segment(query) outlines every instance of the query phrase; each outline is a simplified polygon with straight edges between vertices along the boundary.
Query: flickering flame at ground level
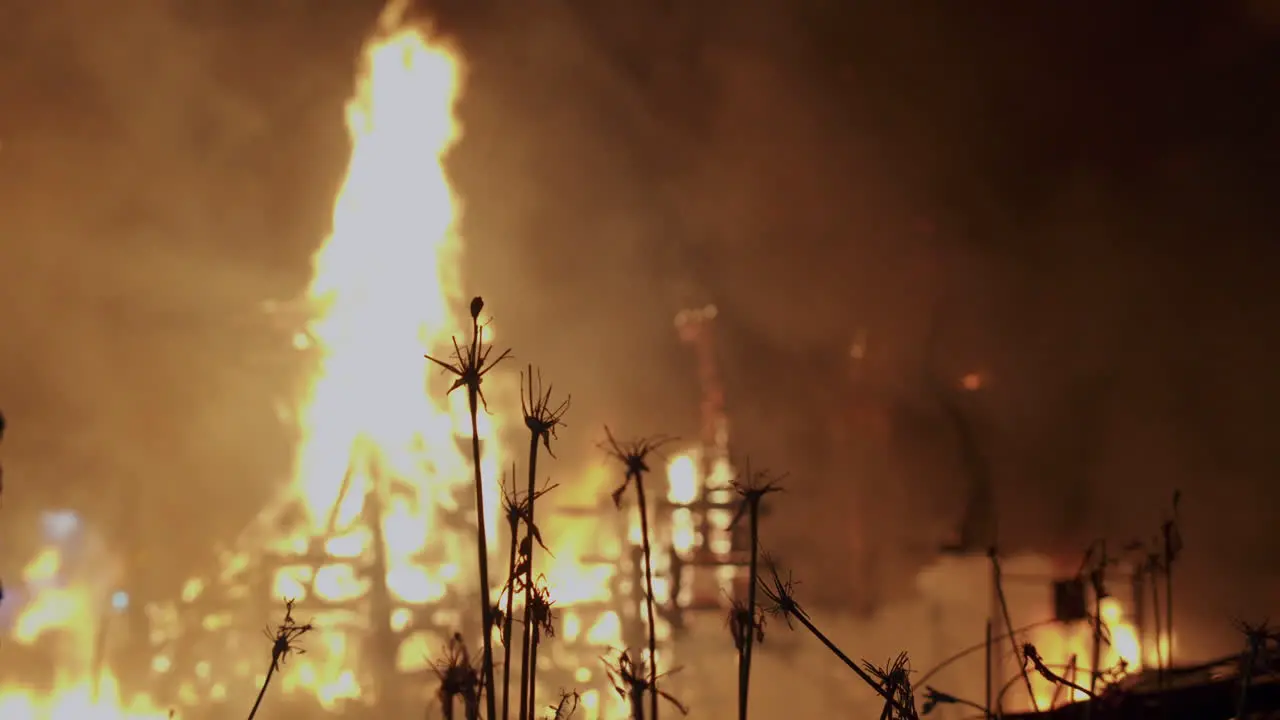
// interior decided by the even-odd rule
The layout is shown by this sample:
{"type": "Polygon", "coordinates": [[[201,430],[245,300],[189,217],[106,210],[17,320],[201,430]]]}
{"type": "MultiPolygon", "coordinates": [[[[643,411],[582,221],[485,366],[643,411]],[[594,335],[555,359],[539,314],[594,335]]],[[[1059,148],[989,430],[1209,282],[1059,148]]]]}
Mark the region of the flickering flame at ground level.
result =
{"type": "MultiPolygon", "coordinates": [[[[1030,634],[1031,640],[1052,671],[1084,687],[1089,687],[1089,678],[1094,669],[1092,659],[1094,640],[1093,627],[1088,623],[1079,623],[1067,627],[1057,626],[1037,629],[1030,634]]],[[[1135,627],[1125,613],[1123,604],[1116,597],[1105,597],[1100,604],[1101,617],[1109,640],[1101,647],[1097,672],[1123,669],[1127,674],[1142,670],[1144,659],[1135,627]]],[[[1079,690],[1061,690],[1047,679],[1032,672],[1032,685],[1038,706],[1042,709],[1048,708],[1057,697],[1059,702],[1085,700],[1089,696],[1079,690]]]]}
{"type": "Polygon", "coordinates": [[[169,711],[156,709],[147,698],[139,698],[127,703],[121,698],[114,677],[109,673],[103,673],[95,693],[94,683],[89,679],[60,686],[55,692],[49,694],[17,689],[0,691],[0,718],[16,720],[169,720],[169,711]]]}
{"type": "Polygon", "coordinates": [[[157,708],[147,696],[124,699],[115,677],[108,668],[95,668],[92,654],[103,623],[107,622],[112,598],[87,584],[66,581],[64,552],[61,547],[52,545],[39,551],[23,569],[21,587],[29,596],[18,612],[10,639],[20,646],[29,647],[43,641],[61,651],[61,657],[49,658],[55,669],[52,689],[40,690],[18,686],[0,687],[0,718],[16,720],[158,720],[168,717],[168,711],[157,708]]]}

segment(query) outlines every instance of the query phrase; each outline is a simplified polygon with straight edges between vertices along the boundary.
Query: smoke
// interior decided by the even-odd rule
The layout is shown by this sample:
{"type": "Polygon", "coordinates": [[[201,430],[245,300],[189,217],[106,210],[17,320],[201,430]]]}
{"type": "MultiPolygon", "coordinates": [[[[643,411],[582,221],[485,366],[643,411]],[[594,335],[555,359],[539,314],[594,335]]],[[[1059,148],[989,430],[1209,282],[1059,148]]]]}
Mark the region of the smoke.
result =
{"type": "Polygon", "coordinates": [[[7,60],[0,72],[0,286],[5,308],[0,344],[5,362],[0,391],[10,422],[10,509],[63,503],[95,508],[93,520],[123,530],[145,572],[199,561],[217,538],[230,538],[286,475],[289,459],[288,435],[273,413],[272,400],[289,396],[297,373],[285,322],[276,327],[257,309],[265,299],[295,295],[307,278],[306,259],[327,227],[327,210],[345,154],[340,104],[347,93],[360,25],[349,25],[349,37],[299,28],[288,16],[240,17],[220,4],[132,0],[108,8],[63,2],[7,8],[0,30],[7,60]]]}
{"type": "MultiPolygon", "coordinates": [[[[565,3],[422,3],[468,57],[462,143],[449,161],[462,200],[468,282],[495,313],[502,341],[575,397],[562,470],[592,462],[603,422],[624,434],[697,434],[697,389],[693,358],[674,336],[673,315],[686,304],[715,302],[737,451],[792,477],[767,529],[771,547],[797,560],[808,591],[839,600],[860,584],[891,596],[960,521],[968,484],[937,388],[955,396],[990,462],[1003,544],[1076,549],[1102,533],[1122,542],[1155,529],[1174,486],[1184,490],[1190,564],[1205,568],[1206,612],[1248,611],[1240,585],[1274,549],[1255,528],[1274,520],[1263,483],[1277,468],[1266,446],[1276,427],[1275,332],[1268,318],[1275,255],[1263,245],[1276,220],[1255,177],[1275,151],[1274,116],[1250,99],[1273,59],[1260,20],[1225,3],[1177,14],[1064,9],[985,18],[952,10],[807,2],[565,3]],[[873,547],[875,568],[852,573],[840,558],[873,547]],[[959,378],[974,371],[984,379],[979,392],[960,392],[959,378]],[[850,358],[855,339],[865,339],[865,359],[850,358]],[[817,537],[827,552],[798,552],[817,537]]],[[[285,330],[253,318],[262,299],[294,296],[303,286],[347,153],[340,118],[360,40],[379,10],[378,2],[260,7],[134,0],[101,11],[55,2],[7,12],[0,39],[15,58],[0,75],[0,284],[5,300],[3,400],[12,425],[7,450],[11,478],[46,473],[56,495],[112,490],[152,537],[179,533],[168,507],[226,507],[181,521],[184,551],[235,531],[287,469],[288,437],[270,406],[297,378],[285,330]]]]}
{"type": "Polygon", "coordinates": [[[462,112],[468,135],[454,159],[464,197],[473,274],[504,310],[504,337],[556,375],[572,377],[578,422],[621,418],[641,431],[695,433],[697,391],[692,358],[663,323],[684,303],[716,301],[737,451],[792,476],[793,492],[779,502],[769,534],[836,603],[864,584],[891,596],[959,525],[970,483],[937,392],[954,396],[990,464],[1003,546],[1074,554],[1096,537],[1147,539],[1161,523],[1174,488],[1183,489],[1189,572],[1208,584],[1191,603],[1215,617],[1252,608],[1244,584],[1275,550],[1261,533],[1266,479],[1278,468],[1260,445],[1280,390],[1264,370],[1278,339],[1263,318],[1275,303],[1264,291],[1276,259],[1262,244],[1276,222],[1257,186],[1263,157],[1274,157],[1274,119],[1250,100],[1273,63],[1256,18],[1232,6],[1196,7],[1153,24],[1147,14],[1074,10],[981,18],[942,9],[856,9],[830,3],[700,3],[654,8],[562,2],[545,11],[495,10],[467,42],[473,73],[462,112]],[[847,551],[875,547],[867,576],[848,571],[847,551]],[[972,371],[983,378],[979,392],[961,392],[959,379],[972,371]],[[848,353],[857,337],[866,338],[866,360],[854,363],[848,353]],[[799,552],[818,537],[828,552],[799,552]]]}

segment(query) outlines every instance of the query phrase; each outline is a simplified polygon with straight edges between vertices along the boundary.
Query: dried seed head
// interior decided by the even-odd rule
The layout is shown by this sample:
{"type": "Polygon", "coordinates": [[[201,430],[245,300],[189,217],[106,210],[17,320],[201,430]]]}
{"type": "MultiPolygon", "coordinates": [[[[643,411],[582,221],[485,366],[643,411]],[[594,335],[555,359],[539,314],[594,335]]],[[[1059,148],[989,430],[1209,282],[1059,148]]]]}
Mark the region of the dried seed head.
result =
{"type": "Polygon", "coordinates": [[[547,706],[553,713],[552,720],[567,720],[575,713],[579,706],[581,701],[581,694],[575,690],[570,692],[562,689],[560,693],[560,698],[556,705],[547,706]]]}
{"type": "MultiPolygon", "coordinates": [[[[601,660],[605,667],[606,674],[618,695],[625,699],[635,698],[653,689],[645,663],[633,659],[627,650],[620,650],[614,661],[602,656],[601,660]]],[[[683,714],[688,715],[688,708],[671,694],[659,689],[656,693],[683,714]]],[[[670,675],[670,672],[657,674],[658,679],[670,675]]]]}
{"type": "Polygon", "coordinates": [[[527,374],[522,374],[521,384],[524,390],[521,395],[522,412],[526,426],[533,435],[541,440],[548,453],[554,457],[550,447],[550,440],[555,437],[557,428],[564,425],[563,418],[570,406],[572,397],[568,396],[555,407],[551,403],[552,384],[543,388],[540,370],[536,375],[531,365],[527,367],[527,374]]]}
{"type": "Polygon", "coordinates": [[[764,640],[765,615],[762,607],[755,607],[755,618],[751,617],[751,613],[742,601],[736,598],[731,601],[731,606],[728,612],[727,624],[734,642],[736,650],[740,651],[744,649],[748,635],[752,636],[754,644],[762,644],[764,640]]]}
{"type": "Polygon", "coordinates": [[[808,616],[803,609],[794,598],[794,587],[796,583],[789,574],[784,581],[776,564],[766,556],[765,561],[769,571],[769,578],[761,577],[757,579],[760,589],[771,604],[764,609],[770,614],[782,616],[790,629],[792,617],[808,620],[808,616]]]}
{"type": "Polygon", "coordinates": [[[781,482],[787,475],[775,475],[766,470],[752,471],[748,460],[742,472],[731,482],[731,486],[741,499],[735,514],[730,523],[730,527],[734,527],[743,517],[758,511],[762,499],[768,494],[784,491],[781,482]]]}
{"type": "Polygon", "coordinates": [[[487,402],[481,389],[484,376],[504,360],[511,357],[511,350],[505,350],[495,359],[489,360],[493,347],[486,346],[483,339],[484,326],[476,325],[472,341],[467,347],[460,346],[456,337],[451,338],[453,350],[449,360],[443,360],[429,354],[423,356],[441,368],[446,373],[454,375],[455,379],[449,390],[450,393],[460,388],[465,388],[487,408],[487,402]]]}
{"type": "Polygon", "coordinates": [[[643,438],[623,443],[616,439],[609,428],[605,426],[606,440],[598,446],[610,456],[619,461],[624,467],[624,481],[611,495],[616,506],[620,506],[622,497],[632,481],[641,482],[644,474],[650,471],[648,456],[655,453],[661,448],[675,439],[667,436],[657,436],[650,438],[643,438]]]}
{"type": "Polygon", "coordinates": [[[272,639],[272,666],[277,669],[293,654],[302,654],[306,652],[296,643],[300,637],[313,629],[312,623],[298,624],[292,615],[295,601],[291,599],[285,599],[285,614],[281,624],[272,632],[267,633],[268,637],[272,639]]]}
{"type": "Polygon", "coordinates": [[[433,670],[441,682],[439,695],[442,702],[452,702],[453,698],[460,696],[473,703],[478,696],[481,683],[480,665],[471,661],[465,642],[460,633],[455,633],[446,645],[442,658],[432,663],[433,670]]]}

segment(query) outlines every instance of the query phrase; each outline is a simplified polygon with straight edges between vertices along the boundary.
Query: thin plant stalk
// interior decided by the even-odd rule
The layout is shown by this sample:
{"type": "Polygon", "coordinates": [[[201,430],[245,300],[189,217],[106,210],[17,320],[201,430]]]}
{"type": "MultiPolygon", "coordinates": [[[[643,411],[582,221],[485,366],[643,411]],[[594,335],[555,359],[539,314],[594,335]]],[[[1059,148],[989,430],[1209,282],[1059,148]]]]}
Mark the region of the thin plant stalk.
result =
{"type": "Polygon", "coordinates": [[[1057,708],[1059,701],[1063,698],[1067,687],[1077,685],[1079,672],[1078,663],[1078,655],[1072,654],[1068,659],[1067,665],[1063,675],[1066,682],[1062,683],[1055,683],[1054,689],[1054,693],[1050,700],[1050,710],[1057,708]]]}
{"type": "MultiPolygon", "coordinates": [[[[1108,561],[1105,541],[1101,545],[1101,556],[1098,567],[1093,574],[1094,606],[1094,614],[1090,678],[1088,687],[1091,695],[1096,695],[1101,659],[1101,649],[1103,641],[1103,621],[1101,607],[1102,600],[1105,594],[1104,585],[1104,575],[1108,561]]],[[[1086,708],[1086,717],[1091,712],[1091,705],[1086,708]]]]}
{"type": "Polygon", "coordinates": [[[1246,649],[1242,656],[1243,666],[1240,670],[1240,686],[1237,700],[1235,718],[1245,718],[1248,704],[1248,697],[1255,671],[1268,641],[1269,632],[1265,623],[1258,627],[1241,624],[1247,641],[1246,649]]]}
{"type": "Polygon", "coordinates": [[[1093,632],[1091,654],[1091,668],[1089,682],[1089,688],[1090,694],[1096,695],[1097,689],[1097,683],[1100,671],[1101,657],[1101,650],[1103,639],[1101,604],[1101,593],[1095,593],[1095,611],[1093,621],[1093,632]]]}
{"type": "Polygon", "coordinates": [[[641,535],[645,574],[649,656],[647,665],[649,670],[650,720],[657,720],[659,697],[666,695],[659,690],[657,683],[658,676],[656,653],[656,625],[652,571],[652,555],[645,494],[643,484],[644,474],[649,471],[647,456],[655,451],[670,438],[647,439],[620,445],[606,427],[607,443],[601,445],[610,455],[622,462],[625,468],[623,485],[612,493],[613,502],[619,507],[628,484],[635,483],[641,526],[641,535]]]}
{"type": "Polygon", "coordinates": [[[908,712],[889,690],[851,659],[816,627],[792,594],[792,581],[782,581],[776,566],[772,566],[770,584],[766,586],[761,578],[761,590],[773,605],[766,612],[786,618],[789,626],[792,618],[798,621],[831,652],[898,712],[904,715],[908,712]]]}
{"type": "MultiPolygon", "coordinates": [[[[619,696],[628,702],[630,709],[630,719],[635,720],[645,720],[645,693],[652,690],[649,680],[645,679],[646,671],[643,663],[633,660],[628,651],[621,651],[615,663],[611,664],[607,659],[603,658],[606,673],[619,696]]],[[[688,715],[688,708],[673,696],[664,691],[658,691],[659,695],[676,707],[682,714],[688,715]]]]}
{"type": "Polygon", "coordinates": [[[515,582],[515,571],[518,540],[519,516],[516,507],[509,509],[508,517],[510,536],[510,546],[508,568],[508,585],[506,595],[506,602],[502,633],[504,645],[504,654],[501,717],[505,720],[509,717],[509,701],[511,666],[511,659],[515,582]]]}
{"type": "Polygon", "coordinates": [[[750,675],[754,643],[763,640],[763,620],[757,618],[759,573],[759,532],[760,504],[765,496],[783,489],[779,483],[782,477],[772,477],[766,472],[752,472],[748,466],[743,476],[733,482],[733,487],[743,499],[730,525],[732,529],[745,513],[748,519],[750,548],[749,563],[749,580],[747,606],[740,616],[736,603],[733,616],[738,633],[734,640],[739,652],[739,720],[745,720],[748,714],[750,675]]]}
{"type": "Polygon", "coordinates": [[[519,720],[527,720],[534,711],[533,675],[530,663],[532,638],[535,629],[532,616],[533,604],[533,564],[534,542],[532,537],[534,517],[534,505],[537,494],[536,487],[539,433],[531,431],[528,462],[528,494],[526,500],[526,538],[524,542],[527,552],[524,583],[525,599],[523,612],[524,624],[523,628],[521,657],[522,661],[520,686],[521,691],[519,720]]]}
{"type": "Polygon", "coordinates": [[[1164,632],[1161,628],[1162,622],[1160,618],[1160,578],[1158,578],[1156,560],[1152,560],[1151,581],[1151,616],[1156,622],[1156,688],[1165,689],[1165,641],[1164,632]]]}
{"type": "MultiPolygon", "coordinates": [[[[990,553],[990,559],[993,567],[995,588],[1006,631],[1015,658],[1022,657],[1017,641],[1002,583],[1002,574],[998,558],[994,547],[990,553]]],[[[1038,705],[1026,666],[1026,662],[1020,662],[1020,671],[1031,706],[1034,712],[1039,712],[1038,705]]]]}
{"type": "Polygon", "coordinates": [[[1164,653],[1168,669],[1171,673],[1174,660],[1173,641],[1174,624],[1173,559],[1174,555],[1171,524],[1166,524],[1164,532],[1164,552],[1165,608],[1166,648],[1164,653]]]}
{"type": "Polygon", "coordinates": [[[483,479],[478,421],[478,414],[484,398],[481,388],[484,375],[510,356],[510,351],[504,351],[494,360],[489,359],[492,348],[484,346],[479,316],[484,306],[483,298],[475,296],[470,303],[470,313],[472,321],[472,341],[465,350],[453,339],[454,352],[452,362],[428,355],[424,357],[456,377],[450,391],[466,387],[471,429],[472,460],[475,491],[477,524],[477,548],[483,652],[483,683],[488,720],[497,720],[497,700],[495,691],[493,649],[492,645],[493,611],[489,580],[487,539],[483,479]]]}
{"type": "Polygon", "coordinates": [[[985,681],[985,692],[984,715],[988,720],[993,717],[992,710],[993,691],[992,676],[993,634],[993,623],[989,617],[985,626],[985,669],[984,673],[985,681]]]}
{"type": "Polygon", "coordinates": [[[1167,635],[1167,658],[1168,667],[1171,673],[1174,661],[1174,581],[1173,568],[1176,557],[1181,549],[1181,540],[1177,525],[1180,496],[1180,491],[1175,490],[1172,499],[1172,515],[1162,526],[1165,584],[1165,624],[1167,635]]]}
{"type": "Polygon", "coordinates": [[[645,707],[644,700],[646,693],[643,685],[639,685],[630,689],[628,693],[628,697],[631,710],[631,720],[645,720],[645,707]]]}
{"type": "MultiPolygon", "coordinates": [[[[477,386],[468,386],[468,398],[472,438],[472,456],[476,502],[478,561],[480,580],[480,591],[481,617],[483,632],[483,673],[488,717],[497,718],[492,640],[492,623],[484,497],[480,442],[478,431],[479,391],[477,386]]],[[[474,330],[478,337],[479,331],[478,320],[473,320],[474,330]]]]}
{"type": "Polygon", "coordinates": [[[652,557],[645,491],[644,493],[643,473],[637,473],[634,478],[641,524],[642,547],[645,569],[648,645],[649,656],[647,664],[650,676],[650,720],[658,720],[658,707],[659,693],[657,687],[656,631],[654,599],[654,589],[652,573],[652,557]]]}
{"type": "Polygon", "coordinates": [[[528,703],[530,710],[530,715],[529,720],[533,720],[533,716],[536,708],[536,682],[538,649],[540,641],[540,632],[535,628],[531,640],[528,659],[529,672],[528,703]]]}
{"type": "Polygon", "coordinates": [[[1088,691],[1089,697],[1084,709],[1084,719],[1089,720],[1093,715],[1093,701],[1096,697],[1098,680],[1100,675],[1101,655],[1101,650],[1103,639],[1103,621],[1101,609],[1101,602],[1104,594],[1101,574],[1104,570],[1106,561],[1105,548],[1104,544],[1101,566],[1095,571],[1093,580],[1094,598],[1094,616],[1092,620],[1093,631],[1088,684],[1088,691]]]}
{"type": "Polygon", "coordinates": [[[294,600],[286,600],[284,619],[273,634],[268,634],[272,639],[271,659],[268,671],[246,720],[254,720],[275,673],[291,654],[303,652],[296,643],[299,638],[313,629],[310,623],[300,624],[295,621],[292,615],[294,600]]]}
{"type": "Polygon", "coordinates": [[[883,699],[890,703],[897,709],[901,709],[895,698],[854,661],[850,658],[811,622],[805,614],[795,613],[791,615],[797,620],[832,653],[859,676],[865,682],[877,691],[883,699]]]}
{"type": "Polygon", "coordinates": [[[520,548],[525,596],[521,659],[521,697],[520,720],[531,720],[536,711],[536,650],[540,622],[546,621],[535,614],[534,559],[536,545],[543,545],[535,520],[536,500],[552,488],[537,489],[537,474],[540,442],[552,458],[551,439],[556,437],[557,426],[563,425],[563,417],[570,404],[568,397],[556,407],[550,404],[552,386],[543,387],[540,376],[530,365],[527,377],[522,380],[522,414],[530,436],[528,456],[528,483],[527,494],[520,506],[520,514],[526,526],[526,533],[520,548]]]}
{"type": "Polygon", "coordinates": [[[274,659],[269,666],[268,671],[256,697],[255,701],[248,715],[247,720],[254,720],[267,691],[278,665],[274,659]]]}
{"type": "Polygon", "coordinates": [[[750,546],[747,620],[742,639],[742,655],[739,674],[739,720],[746,720],[748,716],[749,690],[753,646],[754,642],[757,599],[759,532],[759,496],[749,500],[750,546]]]}

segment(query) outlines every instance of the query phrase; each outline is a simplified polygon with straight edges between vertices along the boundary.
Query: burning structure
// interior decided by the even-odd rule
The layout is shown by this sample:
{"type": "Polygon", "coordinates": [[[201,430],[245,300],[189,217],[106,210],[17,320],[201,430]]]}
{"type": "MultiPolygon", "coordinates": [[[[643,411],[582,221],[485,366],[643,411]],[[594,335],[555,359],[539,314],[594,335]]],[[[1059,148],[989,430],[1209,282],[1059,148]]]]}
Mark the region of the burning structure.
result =
{"type": "MultiPolygon", "coordinates": [[[[486,630],[473,609],[482,602],[468,559],[475,556],[476,499],[468,493],[471,475],[469,414],[461,394],[450,395],[448,381],[428,373],[422,356],[444,347],[467,327],[454,312],[464,299],[457,282],[460,247],[454,228],[459,205],[442,168],[442,158],[459,136],[452,109],[462,76],[458,58],[415,28],[400,25],[402,5],[392,4],[382,18],[382,34],[366,48],[364,73],[346,113],[353,148],[348,173],[335,204],[332,234],[317,254],[309,301],[316,314],[298,343],[313,350],[318,365],[306,400],[296,418],[301,433],[294,481],[283,498],[227,553],[220,577],[192,580],[168,619],[176,651],[156,669],[175,674],[171,694],[188,706],[228,699],[228,683],[249,687],[260,674],[261,636],[244,630],[249,618],[270,617],[281,596],[296,600],[296,613],[310,618],[318,629],[284,681],[285,691],[302,690],[326,708],[423,706],[434,689],[430,660],[460,631],[474,648],[486,630]]],[[[617,645],[622,626],[617,612],[584,604],[611,597],[609,576],[568,575],[556,587],[567,640],[587,639],[597,646],[617,645]]],[[[476,430],[482,446],[486,540],[492,550],[499,544],[500,416],[481,412],[476,430]]],[[[542,675],[548,698],[559,688],[585,684],[589,677],[559,677],[551,670],[542,675]]],[[[550,667],[590,667],[592,658],[572,656],[572,664],[548,657],[550,667]]],[[[606,701],[598,691],[587,691],[583,703],[590,709],[606,701]]],[[[607,547],[608,527],[593,533],[607,547]]],[[[497,384],[490,396],[511,391],[497,384]]]]}
{"type": "MultiPolygon", "coordinates": [[[[460,394],[449,395],[448,380],[429,372],[422,355],[437,351],[467,328],[455,311],[465,299],[457,283],[461,246],[454,230],[459,207],[441,163],[460,132],[452,113],[463,70],[451,51],[401,21],[405,3],[391,3],[381,18],[380,34],[366,46],[361,77],[345,114],[352,148],[348,172],[335,202],[331,234],[315,256],[309,295],[301,308],[309,320],[295,341],[316,363],[304,400],[293,417],[299,431],[294,477],[282,494],[221,556],[221,567],[211,575],[191,577],[174,600],[133,609],[145,642],[132,653],[148,659],[120,693],[103,658],[91,652],[39,692],[0,690],[2,715],[35,719],[138,720],[241,706],[267,670],[263,624],[278,616],[282,597],[317,628],[279,683],[286,695],[306,698],[322,708],[355,712],[365,706],[422,708],[436,688],[431,663],[456,632],[474,640],[486,631],[473,609],[481,600],[469,560],[476,555],[476,500],[468,491],[471,475],[469,412],[460,394]]],[[[622,717],[597,659],[611,647],[643,647],[643,589],[636,525],[614,511],[591,507],[564,510],[555,523],[588,523],[589,530],[566,535],[592,544],[592,548],[555,548],[545,573],[560,615],[558,639],[544,654],[541,697],[552,698],[562,688],[579,688],[586,717],[622,717]]],[[[714,449],[671,459],[672,484],[655,530],[659,546],[674,549],[656,564],[655,599],[662,609],[659,634],[664,648],[681,624],[682,599],[697,591],[700,603],[718,605],[714,587],[701,586],[702,570],[717,564],[705,551],[721,547],[726,498],[709,502],[700,478],[728,476],[723,430],[716,430],[714,449]]],[[[108,623],[101,596],[51,586],[65,551],[54,548],[39,555],[28,568],[26,583],[33,595],[17,623],[19,641],[32,643],[42,633],[74,633],[76,647],[97,648],[108,623]]],[[[488,546],[499,550],[500,415],[478,414],[488,546]]],[[[489,389],[492,398],[514,397],[500,382],[489,389]]]]}
{"type": "MultiPolygon", "coordinates": [[[[69,633],[79,654],[46,693],[0,691],[0,716],[39,719],[137,720],[164,717],[171,706],[217,711],[221,702],[241,704],[264,673],[267,648],[259,628],[279,613],[281,597],[297,601],[296,612],[319,627],[282,679],[283,691],[330,709],[349,711],[372,704],[421,708],[433,689],[430,661],[457,631],[476,639],[485,631],[473,610],[480,599],[470,571],[477,506],[469,492],[468,411],[421,359],[466,329],[456,310],[466,297],[456,283],[460,243],[453,230],[458,209],[440,161],[459,134],[450,111],[462,78],[458,59],[415,29],[403,27],[393,5],[366,53],[363,75],[346,112],[353,148],[348,174],[335,203],[332,234],[318,253],[306,313],[313,317],[297,341],[318,363],[305,401],[295,416],[300,433],[296,471],[285,493],[227,550],[215,575],[192,578],[173,602],[147,605],[140,620],[148,626],[145,693],[123,692],[103,658],[111,612],[134,609],[104,581],[82,591],[53,582],[71,550],[53,543],[30,563],[22,583],[32,595],[16,623],[19,643],[32,643],[52,630],[69,633]]],[[[672,652],[701,611],[721,611],[725,599],[742,593],[744,539],[731,528],[729,429],[715,342],[716,307],[708,305],[679,314],[676,329],[693,350],[702,387],[701,430],[697,446],[668,459],[666,496],[653,512],[659,656],[672,652]]],[[[555,547],[545,572],[559,609],[558,641],[546,650],[542,697],[553,697],[560,688],[581,688],[585,718],[624,717],[596,661],[608,648],[644,646],[643,566],[635,517],[592,506],[560,509],[553,521],[587,528],[567,535],[583,541],[581,547],[555,547]]],[[[1011,560],[1004,578],[1012,583],[1025,575],[1035,583],[1027,593],[1009,589],[1013,626],[1040,623],[1049,613],[1047,589],[1058,579],[1063,597],[1057,625],[1042,625],[1029,636],[1050,664],[1080,675],[1123,663],[1134,671],[1152,658],[1141,642],[1141,598],[1099,597],[1096,609],[1111,628],[1111,643],[1102,656],[1092,658],[1091,634],[1077,616],[1081,592],[1054,567],[1021,568],[1011,560]]],[[[979,628],[993,618],[985,558],[967,557],[931,569],[938,583],[921,578],[922,593],[957,626],[979,628]],[[957,587],[976,590],[969,599],[957,587]]],[[[490,482],[484,504],[491,549],[499,546],[500,415],[480,414],[481,468],[490,482]]],[[[864,404],[857,433],[890,433],[883,416],[864,404]]],[[[1045,708],[1061,690],[1035,679],[1028,695],[1045,708]]],[[[965,375],[959,383],[968,392],[984,387],[981,375],[965,375]]],[[[854,344],[855,360],[865,355],[865,338],[854,344]]]]}

